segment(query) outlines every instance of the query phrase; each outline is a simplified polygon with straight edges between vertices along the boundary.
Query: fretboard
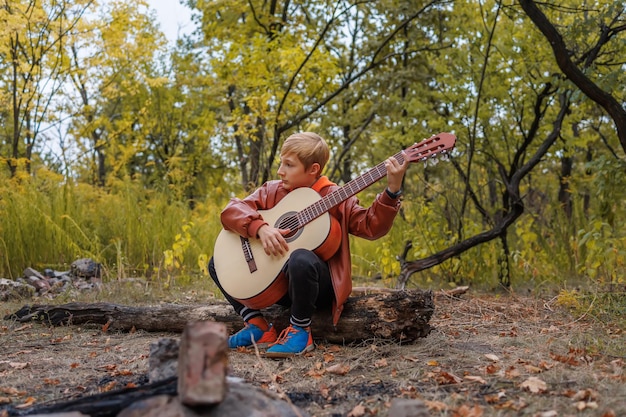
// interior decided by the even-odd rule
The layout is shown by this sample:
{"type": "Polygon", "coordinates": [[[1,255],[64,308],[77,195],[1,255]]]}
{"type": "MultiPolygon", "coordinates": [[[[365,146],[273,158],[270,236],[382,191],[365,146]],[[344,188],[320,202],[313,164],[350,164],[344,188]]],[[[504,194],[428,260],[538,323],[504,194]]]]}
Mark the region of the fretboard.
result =
{"type": "MultiPolygon", "coordinates": [[[[296,217],[298,224],[297,228],[301,228],[349,198],[375,183],[387,175],[387,170],[384,162],[381,162],[373,168],[356,178],[350,181],[340,188],[329,193],[319,200],[297,213],[296,217]]],[[[404,157],[401,151],[392,156],[401,164],[404,163],[404,157]]]]}

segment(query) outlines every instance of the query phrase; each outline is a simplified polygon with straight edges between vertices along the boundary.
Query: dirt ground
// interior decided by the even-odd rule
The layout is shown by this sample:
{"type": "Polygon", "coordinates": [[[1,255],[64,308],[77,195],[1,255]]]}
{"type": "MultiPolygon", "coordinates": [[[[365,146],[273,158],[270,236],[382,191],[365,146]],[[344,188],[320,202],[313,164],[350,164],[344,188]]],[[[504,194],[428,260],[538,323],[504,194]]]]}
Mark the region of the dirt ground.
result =
{"type": "MultiPolygon", "coordinates": [[[[317,341],[317,349],[304,357],[284,360],[261,359],[253,350],[232,352],[229,358],[232,375],[274,392],[315,417],[341,417],[387,416],[391,400],[396,397],[421,399],[433,416],[476,417],[487,416],[598,416],[603,417],[626,416],[626,330],[586,315],[573,316],[555,304],[557,300],[512,295],[474,294],[470,292],[457,299],[443,296],[436,296],[436,310],[431,322],[434,328],[429,336],[406,346],[382,340],[371,340],[355,346],[340,346],[317,341]]],[[[17,323],[0,320],[0,416],[7,415],[6,407],[25,411],[35,405],[145,384],[147,380],[149,345],[160,338],[180,336],[163,333],[112,333],[97,327],[48,327],[35,323],[17,323]]],[[[19,309],[23,304],[5,303],[0,306],[2,317],[19,309]]]]}

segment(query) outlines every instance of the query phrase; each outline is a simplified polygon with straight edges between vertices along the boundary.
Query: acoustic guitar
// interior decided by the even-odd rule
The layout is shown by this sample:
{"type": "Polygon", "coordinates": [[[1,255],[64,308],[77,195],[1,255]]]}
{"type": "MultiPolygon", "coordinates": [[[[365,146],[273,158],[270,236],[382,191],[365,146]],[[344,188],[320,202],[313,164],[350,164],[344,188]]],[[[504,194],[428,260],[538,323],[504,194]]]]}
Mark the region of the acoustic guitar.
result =
{"type": "MultiPolygon", "coordinates": [[[[291,190],[273,209],[258,211],[265,221],[276,228],[291,230],[285,237],[290,249],[280,257],[266,254],[259,239],[248,239],[228,230],[222,230],[216,239],[213,258],[219,282],[225,292],[249,308],[259,309],[267,307],[277,302],[287,292],[288,282],[282,270],[290,255],[295,249],[306,249],[314,251],[324,260],[328,260],[338,249],[342,237],[338,222],[329,214],[329,210],[383,178],[387,174],[384,160],[370,170],[323,197],[311,188],[304,187],[291,190]]],[[[398,162],[403,163],[405,159],[411,162],[424,161],[455,147],[456,138],[453,134],[443,132],[417,143],[394,155],[398,162]]]]}

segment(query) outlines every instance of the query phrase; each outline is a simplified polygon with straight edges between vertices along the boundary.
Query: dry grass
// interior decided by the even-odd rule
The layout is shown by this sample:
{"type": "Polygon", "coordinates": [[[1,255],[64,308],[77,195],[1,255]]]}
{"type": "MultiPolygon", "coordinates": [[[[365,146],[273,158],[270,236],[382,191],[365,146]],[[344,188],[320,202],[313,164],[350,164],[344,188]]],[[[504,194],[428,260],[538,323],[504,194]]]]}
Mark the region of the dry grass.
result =
{"type": "MultiPolygon", "coordinates": [[[[625,329],[593,319],[586,315],[572,316],[556,306],[554,301],[509,295],[500,296],[467,294],[461,299],[437,298],[437,310],[431,322],[435,328],[428,337],[407,346],[375,339],[356,346],[339,346],[319,342],[316,350],[305,357],[278,361],[260,358],[253,350],[230,354],[231,374],[286,396],[293,403],[317,417],[354,416],[386,416],[390,400],[395,397],[416,398],[425,401],[434,416],[600,416],[604,417],[626,415],[625,329]]],[[[0,370],[0,397],[14,405],[75,397],[145,382],[150,341],[178,335],[138,333],[127,334],[110,334],[98,328],[48,328],[35,323],[26,325],[4,321],[0,328],[0,344],[3,348],[0,370]]],[[[4,304],[2,315],[18,309],[21,305],[4,304]]]]}

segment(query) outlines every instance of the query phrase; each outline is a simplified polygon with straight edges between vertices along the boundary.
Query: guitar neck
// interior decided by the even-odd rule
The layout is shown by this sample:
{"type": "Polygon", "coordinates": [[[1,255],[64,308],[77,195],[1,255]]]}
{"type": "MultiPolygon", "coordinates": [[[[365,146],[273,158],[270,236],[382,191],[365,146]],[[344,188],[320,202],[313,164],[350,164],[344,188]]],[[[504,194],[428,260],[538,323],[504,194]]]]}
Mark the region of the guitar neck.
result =
{"type": "MultiPolygon", "coordinates": [[[[296,217],[298,224],[297,228],[301,228],[315,219],[327,212],[334,207],[378,181],[387,175],[387,170],[384,162],[381,162],[373,168],[356,178],[350,181],[340,188],[334,191],[329,193],[321,199],[297,213],[296,217]]],[[[392,156],[401,164],[404,163],[404,157],[401,151],[392,156]]]]}

